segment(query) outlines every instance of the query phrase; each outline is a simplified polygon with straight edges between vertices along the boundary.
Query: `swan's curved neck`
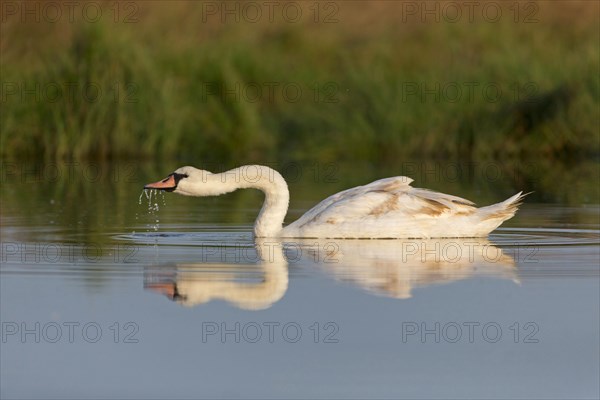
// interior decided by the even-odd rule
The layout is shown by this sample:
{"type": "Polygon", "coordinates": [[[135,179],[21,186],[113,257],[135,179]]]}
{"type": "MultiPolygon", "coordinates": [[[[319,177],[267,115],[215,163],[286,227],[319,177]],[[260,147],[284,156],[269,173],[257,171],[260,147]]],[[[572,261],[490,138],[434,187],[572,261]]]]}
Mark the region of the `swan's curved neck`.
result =
{"type": "Polygon", "coordinates": [[[211,174],[207,177],[214,186],[223,189],[222,193],[226,193],[243,188],[253,188],[261,190],[265,195],[265,199],[261,210],[254,224],[254,233],[256,237],[276,237],[280,235],[284,219],[288,209],[289,203],[289,193],[287,185],[283,177],[276,171],[266,166],[254,165],[247,165],[221,173],[215,174],[211,174]]]}

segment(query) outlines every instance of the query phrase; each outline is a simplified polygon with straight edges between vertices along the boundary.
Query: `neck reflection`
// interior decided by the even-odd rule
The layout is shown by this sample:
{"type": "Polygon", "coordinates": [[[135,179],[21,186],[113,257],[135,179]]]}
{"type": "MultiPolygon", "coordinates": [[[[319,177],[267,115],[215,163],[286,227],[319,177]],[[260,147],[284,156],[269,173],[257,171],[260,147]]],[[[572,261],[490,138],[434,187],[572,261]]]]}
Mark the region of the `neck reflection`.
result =
{"type": "Polygon", "coordinates": [[[191,263],[177,264],[155,267],[148,267],[145,272],[145,288],[156,291],[165,295],[172,300],[184,306],[195,306],[215,300],[224,300],[241,309],[252,310],[259,310],[268,308],[283,297],[288,288],[288,267],[281,242],[273,239],[255,239],[255,249],[258,262],[254,264],[224,263],[191,263]]]}

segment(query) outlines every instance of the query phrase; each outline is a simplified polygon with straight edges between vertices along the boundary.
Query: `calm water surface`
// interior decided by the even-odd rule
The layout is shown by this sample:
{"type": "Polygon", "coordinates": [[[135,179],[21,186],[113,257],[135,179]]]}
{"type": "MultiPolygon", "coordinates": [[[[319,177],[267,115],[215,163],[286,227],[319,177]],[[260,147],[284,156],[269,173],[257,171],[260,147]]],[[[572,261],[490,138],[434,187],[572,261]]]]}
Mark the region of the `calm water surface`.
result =
{"type": "Polygon", "coordinates": [[[329,165],[281,165],[289,180],[292,200],[289,221],[331,193],[381,177],[411,173],[418,185],[466,197],[484,205],[499,201],[522,189],[534,192],[516,216],[485,240],[252,240],[251,227],[263,197],[251,190],[217,198],[191,199],[169,194],[140,198],[142,184],[164,176],[180,164],[36,165],[6,162],[2,174],[0,309],[2,322],[1,389],[2,398],[593,398],[599,397],[600,216],[597,183],[598,164],[560,171],[549,177],[540,166],[505,166],[491,172],[489,165],[465,175],[442,163],[400,165],[382,169],[329,165]]]}

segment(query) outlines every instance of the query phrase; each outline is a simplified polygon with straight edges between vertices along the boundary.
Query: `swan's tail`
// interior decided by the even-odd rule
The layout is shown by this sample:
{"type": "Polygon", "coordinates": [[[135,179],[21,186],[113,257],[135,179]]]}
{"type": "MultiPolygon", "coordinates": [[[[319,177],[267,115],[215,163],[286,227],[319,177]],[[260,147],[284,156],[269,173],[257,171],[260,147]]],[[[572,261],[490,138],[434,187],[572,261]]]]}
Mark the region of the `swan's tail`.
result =
{"type": "Polygon", "coordinates": [[[488,220],[497,221],[499,226],[503,222],[513,217],[521,204],[522,204],[524,197],[531,193],[522,194],[524,193],[520,192],[502,202],[481,208],[478,210],[482,220],[488,220]]]}

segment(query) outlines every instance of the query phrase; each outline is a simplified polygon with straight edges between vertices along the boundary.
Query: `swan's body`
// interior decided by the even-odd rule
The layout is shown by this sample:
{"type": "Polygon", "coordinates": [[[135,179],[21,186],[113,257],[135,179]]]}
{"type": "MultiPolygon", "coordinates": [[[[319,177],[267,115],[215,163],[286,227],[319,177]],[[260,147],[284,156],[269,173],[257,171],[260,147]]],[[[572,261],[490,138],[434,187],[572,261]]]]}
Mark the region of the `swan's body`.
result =
{"type": "Polygon", "coordinates": [[[502,202],[477,209],[472,202],[458,197],[409,186],[413,179],[403,176],[381,179],[366,185],[349,189],[330,196],[312,208],[296,221],[285,227],[283,223],[289,204],[289,194],[286,182],[278,172],[266,166],[248,165],[222,173],[215,174],[192,167],[181,167],[162,181],[144,186],[148,189],[160,189],[191,196],[216,196],[244,188],[255,188],[265,192],[265,201],[254,226],[255,237],[314,238],[436,238],[463,237],[485,237],[507,219],[513,217],[523,197],[521,192],[502,202]]]}

